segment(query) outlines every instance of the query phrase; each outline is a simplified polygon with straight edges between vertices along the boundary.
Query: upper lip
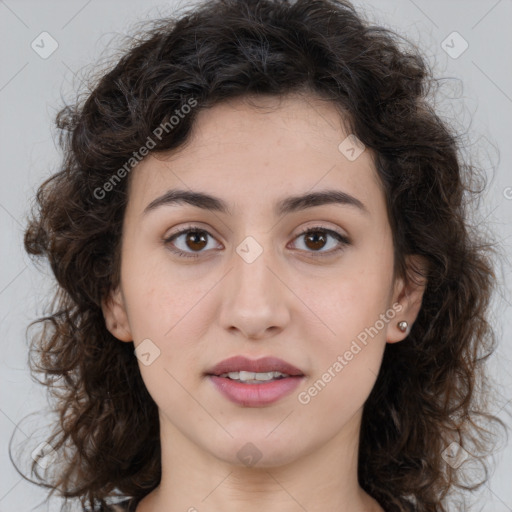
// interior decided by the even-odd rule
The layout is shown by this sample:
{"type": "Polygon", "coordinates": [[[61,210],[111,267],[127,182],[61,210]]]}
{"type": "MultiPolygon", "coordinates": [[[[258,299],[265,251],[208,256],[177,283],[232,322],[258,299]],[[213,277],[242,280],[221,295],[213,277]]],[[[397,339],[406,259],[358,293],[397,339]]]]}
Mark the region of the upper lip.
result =
{"type": "Polygon", "coordinates": [[[292,376],[304,376],[303,372],[294,366],[281,359],[274,357],[263,357],[256,360],[252,360],[244,356],[239,355],[223,360],[217,364],[207,372],[207,375],[214,375],[218,376],[225,373],[233,372],[246,371],[258,373],[261,372],[270,372],[274,371],[283,373],[292,376]]]}

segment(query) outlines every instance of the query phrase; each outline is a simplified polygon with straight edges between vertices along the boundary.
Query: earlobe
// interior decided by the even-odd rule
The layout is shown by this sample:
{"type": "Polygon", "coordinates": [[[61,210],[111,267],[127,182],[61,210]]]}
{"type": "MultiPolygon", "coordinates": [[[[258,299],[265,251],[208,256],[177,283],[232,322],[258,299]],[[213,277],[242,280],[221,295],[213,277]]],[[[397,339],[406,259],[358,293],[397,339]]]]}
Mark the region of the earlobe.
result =
{"type": "Polygon", "coordinates": [[[404,340],[408,335],[414,322],[418,316],[427,284],[427,279],[428,261],[420,255],[406,255],[407,267],[407,279],[399,278],[395,284],[395,289],[393,299],[393,304],[397,303],[401,305],[401,310],[396,316],[394,320],[388,324],[387,333],[387,343],[395,343],[404,340]]]}
{"type": "Polygon", "coordinates": [[[106,327],[111,334],[121,341],[128,342],[134,341],[131,333],[123,297],[119,287],[115,290],[111,291],[107,297],[102,302],[102,309],[106,327]]]}

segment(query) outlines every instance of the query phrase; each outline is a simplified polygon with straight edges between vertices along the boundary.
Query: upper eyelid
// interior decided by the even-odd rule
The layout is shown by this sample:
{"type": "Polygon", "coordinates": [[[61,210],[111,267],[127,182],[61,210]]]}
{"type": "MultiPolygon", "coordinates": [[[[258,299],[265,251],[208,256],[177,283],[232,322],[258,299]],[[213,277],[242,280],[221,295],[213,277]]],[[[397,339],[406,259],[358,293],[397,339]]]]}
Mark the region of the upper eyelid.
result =
{"type": "Polygon", "coordinates": [[[188,225],[178,229],[172,233],[168,235],[164,235],[163,240],[168,241],[173,238],[186,233],[195,231],[202,232],[206,232],[210,236],[218,241],[218,237],[211,233],[211,228],[204,228],[199,225],[188,225]]]}
{"type": "MultiPolygon", "coordinates": [[[[217,239],[218,237],[214,235],[209,231],[214,228],[208,227],[203,227],[200,225],[191,224],[177,229],[177,230],[169,235],[164,235],[163,239],[168,240],[173,237],[190,231],[202,231],[207,233],[217,239]]],[[[317,229],[320,230],[331,231],[338,234],[343,237],[349,239],[350,237],[346,234],[337,230],[340,228],[336,228],[327,226],[323,226],[319,224],[315,224],[313,225],[304,227],[294,236],[299,236],[309,231],[317,229]]]]}

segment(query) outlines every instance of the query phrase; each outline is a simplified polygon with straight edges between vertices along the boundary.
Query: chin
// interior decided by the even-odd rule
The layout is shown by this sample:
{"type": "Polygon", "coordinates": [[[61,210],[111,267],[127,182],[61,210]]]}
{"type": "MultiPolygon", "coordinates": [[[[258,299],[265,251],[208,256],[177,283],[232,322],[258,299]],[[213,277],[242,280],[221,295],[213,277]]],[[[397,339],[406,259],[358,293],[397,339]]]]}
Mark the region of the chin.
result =
{"type": "Polygon", "coordinates": [[[220,451],[218,445],[211,447],[211,453],[217,458],[231,465],[237,466],[241,468],[247,468],[260,469],[284,466],[294,462],[301,454],[305,447],[299,448],[296,441],[295,443],[291,437],[275,437],[271,440],[272,434],[268,435],[272,429],[259,432],[255,432],[254,435],[249,435],[246,431],[243,436],[235,436],[226,441],[225,445],[220,451]]]}

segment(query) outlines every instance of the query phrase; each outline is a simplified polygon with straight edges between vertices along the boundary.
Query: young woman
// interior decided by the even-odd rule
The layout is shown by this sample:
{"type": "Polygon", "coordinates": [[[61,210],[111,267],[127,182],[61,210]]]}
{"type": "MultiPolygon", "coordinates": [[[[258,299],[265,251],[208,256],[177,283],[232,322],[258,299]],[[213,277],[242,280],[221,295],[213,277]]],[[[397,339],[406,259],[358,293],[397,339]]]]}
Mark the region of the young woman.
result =
{"type": "Polygon", "coordinates": [[[43,477],[35,460],[32,469],[45,486],[90,510],[127,510],[139,512],[216,511],[446,512],[452,491],[479,485],[464,469],[470,461],[485,464],[497,422],[484,407],[483,360],[494,349],[494,335],[486,316],[495,277],[488,245],[468,221],[468,194],[477,170],[461,162],[457,136],[439,119],[427,100],[433,75],[421,55],[392,32],[366,23],[347,1],[214,0],[196,7],[177,20],[161,19],[136,37],[116,64],[95,85],[84,101],[63,109],[57,118],[65,153],[62,169],[39,188],[37,209],[25,235],[27,252],[48,258],[59,285],[53,314],[40,320],[44,327],[33,340],[40,356],[33,362],[56,397],[60,421],[48,441],[52,458],[43,477]],[[122,505],[112,506],[112,498],[122,496],[122,505]]]}

